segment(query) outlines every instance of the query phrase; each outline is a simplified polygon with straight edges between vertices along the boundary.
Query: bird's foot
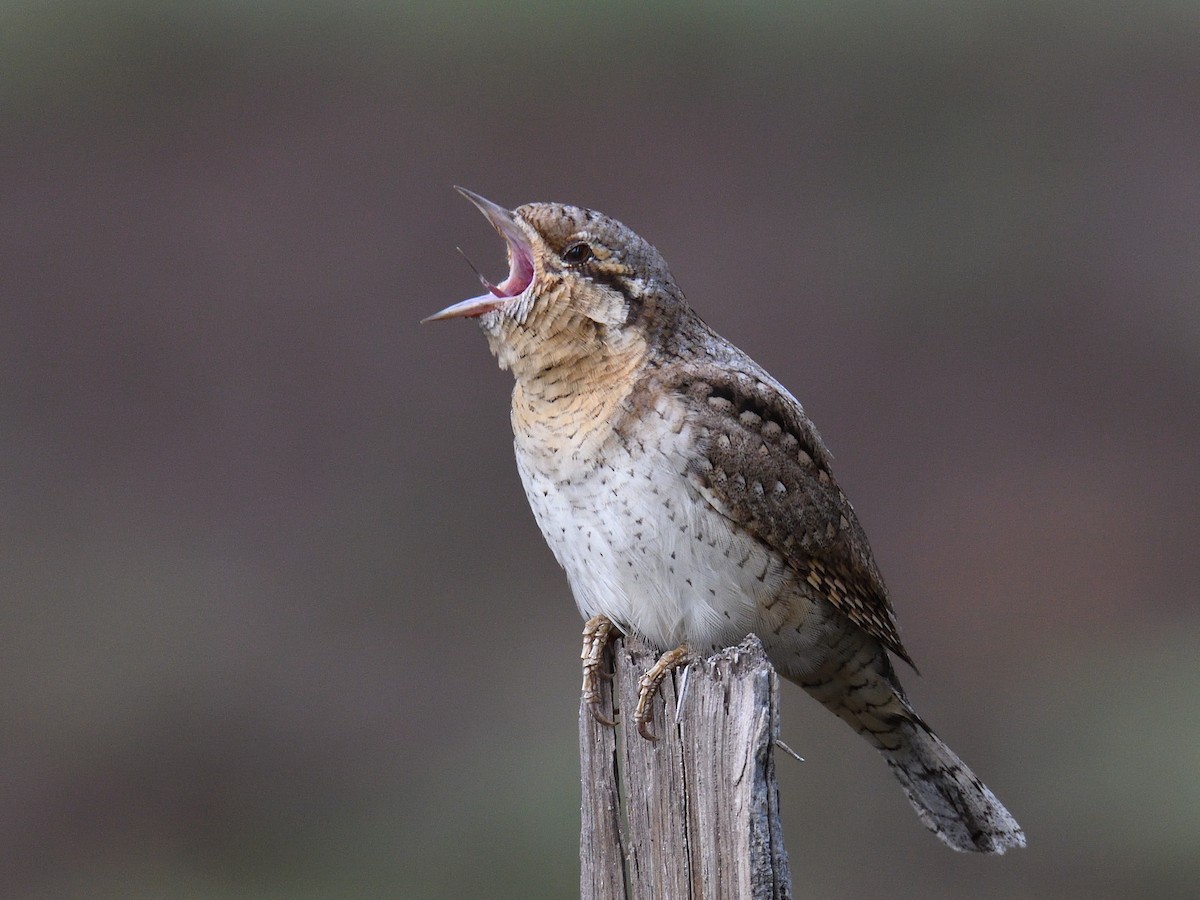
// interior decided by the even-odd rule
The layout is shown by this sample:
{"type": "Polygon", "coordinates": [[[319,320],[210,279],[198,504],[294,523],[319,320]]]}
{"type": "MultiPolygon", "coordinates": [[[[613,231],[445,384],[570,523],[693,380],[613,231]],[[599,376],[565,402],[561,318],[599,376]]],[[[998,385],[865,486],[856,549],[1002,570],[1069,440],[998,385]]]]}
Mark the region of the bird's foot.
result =
{"type": "Polygon", "coordinates": [[[650,730],[650,724],[653,717],[653,701],[661,683],[670,672],[689,663],[689,648],[685,644],[664,653],[655,664],[639,680],[638,701],[634,717],[639,732],[645,739],[654,741],[658,739],[650,730]]]}
{"type": "Polygon", "coordinates": [[[583,631],[583,643],[581,655],[583,676],[581,693],[583,702],[594,719],[604,725],[611,727],[616,724],[600,713],[600,681],[611,679],[611,674],[603,671],[603,657],[606,646],[616,635],[616,627],[610,619],[603,615],[598,614],[590,618],[585,624],[583,631]]]}

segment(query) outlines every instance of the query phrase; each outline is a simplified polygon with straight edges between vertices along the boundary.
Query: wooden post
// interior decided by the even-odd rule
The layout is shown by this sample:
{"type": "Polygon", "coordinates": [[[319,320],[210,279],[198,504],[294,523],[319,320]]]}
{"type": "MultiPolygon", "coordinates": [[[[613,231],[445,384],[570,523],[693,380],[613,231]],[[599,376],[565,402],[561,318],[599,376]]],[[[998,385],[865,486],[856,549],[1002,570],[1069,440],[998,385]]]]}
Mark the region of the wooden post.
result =
{"type": "Polygon", "coordinates": [[[787,855],[783,844],[773,746],[779,730],[778,678],[753,635],[738,646],[691,664],[681,713],[676,724],[676,701],[684,677],[681,669],[663,682],[653,725],[658,742],[646,741],[629,722],[636,704],[638,678],[658,656],[635,638],[615,641],[611,649],[614,675],[611,692],[604,691],[603,714],[618,721],[617,729],[599,723],[581,706],[580,739],[583,799],[580,859],[582,900],[785,900],[792,897],[787,855]]]}

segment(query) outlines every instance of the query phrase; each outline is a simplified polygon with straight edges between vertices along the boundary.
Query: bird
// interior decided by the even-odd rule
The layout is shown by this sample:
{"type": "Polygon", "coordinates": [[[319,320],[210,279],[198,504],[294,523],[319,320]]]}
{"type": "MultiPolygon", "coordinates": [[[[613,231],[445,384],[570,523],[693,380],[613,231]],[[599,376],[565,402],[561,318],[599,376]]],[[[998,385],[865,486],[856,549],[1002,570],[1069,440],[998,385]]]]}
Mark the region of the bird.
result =
{"type": "Polygon", "coordinates": [[[517,468],[534,517],[568,581],[583,618],[583,702],[597,718],[604,647],[619,634],[636,634],[663,654],[640,680],[635,722],[649,740],[654,697],[664,676],[700,654],[714,653],[755,633],[776,671],[802,687],[881,752],[923,824],[954,850],[999,854],[1027,843],[1021,827],[1000,801],[916,713],[899,681],[891,655],[916,669],[900,637],[892,604],[857,516],[832,474],[831,455],[799,402],[778,380],[709,326],[692,309],[657,249],[621,222],[588,208],[538,201],[509,209],[459,187],[506,242],[509,272],[497,285],[478,273],[486,293],[449,306],[422,321],[475,318],[500,366],[514,375],[511,414],[517,468]]]}

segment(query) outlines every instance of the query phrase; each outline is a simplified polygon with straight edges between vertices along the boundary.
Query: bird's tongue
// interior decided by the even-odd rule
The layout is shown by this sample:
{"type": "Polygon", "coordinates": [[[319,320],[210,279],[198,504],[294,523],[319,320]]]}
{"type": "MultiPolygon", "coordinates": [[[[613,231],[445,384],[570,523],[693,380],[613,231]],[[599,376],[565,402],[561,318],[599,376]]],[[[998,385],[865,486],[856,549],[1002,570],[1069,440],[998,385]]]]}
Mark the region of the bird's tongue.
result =
{"type": "Polygon", "coordinates": [[[510,223],[505,223],[506,227],[497,227],[508,243],[509,275],[498,285],[493,285],[483,275],[478,276],[486,289],[497,297],[506,298],[517,296],[523,293],[532,281],[534,270],[531,251],[524,236],[510,223]]]}
{"type": "Polygon", "coordinates": [[[423,320],[425,322],[458,317],[477,317],[502,306],[504,302],[521,295],[529,288],[534,276],[533,250],[528,238],[513,218],[513,213],[465,189],[457,189],[474,203],[506,241],[508,253],[509,273],[501,283],[493,284],[477,270],[476,273],[488,293],[453,305],[423,320]]]}
{"type": "Polygon", "coordinates": [[[476,270],[478,277],[488,293],[453,305],[423,320],[425,322],[454,318],[475,318],[500,307],[513,298],[521,295],[531,283],[534,272],[531,253],[525,247],[524,243],[518,244],[509,239],[509,274],[499,285],[493,284],[484,276],[476,270]]]}

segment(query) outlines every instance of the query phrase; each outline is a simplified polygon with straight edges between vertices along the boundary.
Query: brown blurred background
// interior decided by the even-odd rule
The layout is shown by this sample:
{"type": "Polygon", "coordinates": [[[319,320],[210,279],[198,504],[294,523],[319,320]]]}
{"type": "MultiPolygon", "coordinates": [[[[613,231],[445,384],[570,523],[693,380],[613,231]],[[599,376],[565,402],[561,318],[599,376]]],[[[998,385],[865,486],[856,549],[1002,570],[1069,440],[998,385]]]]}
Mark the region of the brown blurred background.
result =
{"type": "Polygon", "coordinates": [[[641,4],[297,2],[8,2],[0,9],[0,561],[0,895],[10,898],[569,897],[577,891],[577,611],[527,509],[510,455],[509,382],[469,323],[417,327],[418,318],[479,290],[456,244],[494,278],[504,272],[502,243],[450,186],[458,182],[507,205],[551,199],[595,207],[625,221],[660,247],[700,314],[792,388],[822,430],[887,576],[908,645],[925,675],[906,679],[915,703],[1022,820],[1031,847],[998,860],[956,856],[923,831],[879,757],[801,692],[786,685],[785,737],[808,761],[781,764],[785,829],[800,897],[1162,897],[1200,894],[1200,612],[1200,254],[1200,7],[1187,1],[1118,8],[1085,2],[641,4]]]}

